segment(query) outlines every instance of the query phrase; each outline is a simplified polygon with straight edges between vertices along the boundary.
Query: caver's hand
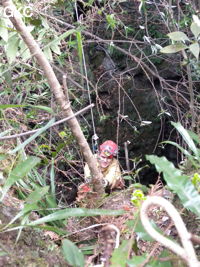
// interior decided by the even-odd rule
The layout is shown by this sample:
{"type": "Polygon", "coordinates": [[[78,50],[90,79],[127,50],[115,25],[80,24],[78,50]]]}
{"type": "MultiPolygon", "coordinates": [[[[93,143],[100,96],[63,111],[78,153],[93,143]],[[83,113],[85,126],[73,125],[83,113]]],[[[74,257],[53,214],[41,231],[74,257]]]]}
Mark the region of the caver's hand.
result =
{"type": "Polygon", "coordinates": [[[110,188],[113,189],[124,189],[124,187],[125,185],[123,180],[121,179],[119,179],[115,181],[116,182],[112,184],[110,188]]]}

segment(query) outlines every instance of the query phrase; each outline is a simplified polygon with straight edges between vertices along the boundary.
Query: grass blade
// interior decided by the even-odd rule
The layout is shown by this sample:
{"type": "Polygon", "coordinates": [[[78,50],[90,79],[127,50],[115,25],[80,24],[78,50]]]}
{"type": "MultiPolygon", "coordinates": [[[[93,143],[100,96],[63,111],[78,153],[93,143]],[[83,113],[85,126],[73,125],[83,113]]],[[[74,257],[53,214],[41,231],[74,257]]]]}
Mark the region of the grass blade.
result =
{"type": "Polygon", "coordinates": [[[45,222],[50,222],[58,220],[62,220],[67,218],[70,217],[77,217],[96,216],[100,215],[115,216],[124,214],[124,210],[108,210],[94,209],[76,208],[66,208],[68,209],[61,210],[53,213],[37,220],[30,223],[29,226],[34,226],[40,224],[47,223],[45,222]]]}
{"type": "Polygon", "coordinates": [[[36,157],[29,157],[29,158],[22,162],[21,162],[12,170],[5,183],[2,190],[2,195],[0,201],[2,201],[4,197],[12,185],[16,182],[21,179],[28,174],[33,167],[37,165],[40,161],[40,159],[36,157]]]}
{"type": "Polygon", "coordinates": [[[177,130],[183,138],[186,143],[191,150],[198,159],[199,159],[199,155],[198,150],[194,142],[187,131],[178,121],[178,123],[172,122],[171,123],[177,130]]]}
{"type": "Polygon", "coordinates": [[[34,134],[26,140],[26,141],[19,145],[13,150],[9,152],[9,154],[13,154],[22,149],[28,144],[31,142],[42,133],[52,126],[52,125],[55,121],[55,118],[54,118],[50,120],[45,126],[41,128],[34,134]]]}

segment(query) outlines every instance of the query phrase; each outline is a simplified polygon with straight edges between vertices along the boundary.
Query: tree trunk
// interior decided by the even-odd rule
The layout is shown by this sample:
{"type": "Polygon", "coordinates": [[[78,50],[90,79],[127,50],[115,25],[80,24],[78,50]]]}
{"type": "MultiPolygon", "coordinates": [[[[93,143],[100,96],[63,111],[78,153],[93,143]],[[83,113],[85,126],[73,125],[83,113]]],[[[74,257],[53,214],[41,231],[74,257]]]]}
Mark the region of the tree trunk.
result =
{"type": "MultiPolygon", "coordinates": [[[[16,15],[16,8],[11,0],[4,0],[2,4],[5,9],[6,7],[8,12],[9,7],[13,16],[9,18],[16,29],[21,36],[28,47],[31,53],[36,59],[41,68],[42,68],[57,102],[60,106],[63,113],[66,117],[74,115],[69,103],[66,99],[61,86],[49,62],[29,31],[27,30],[26,26],[20,17],[16,15]]],[[[88,143],[82,131],[78,121],[76,117],[74,117],[67,122],[73,134],[76,139],[78,144],[89,167],[91,172],[94,191],[98,193],[98,195],[102,195],[104,193],[104,189],[102,183],[102,174],[97,166],[97,160],[94,158],[88,143]]]]}

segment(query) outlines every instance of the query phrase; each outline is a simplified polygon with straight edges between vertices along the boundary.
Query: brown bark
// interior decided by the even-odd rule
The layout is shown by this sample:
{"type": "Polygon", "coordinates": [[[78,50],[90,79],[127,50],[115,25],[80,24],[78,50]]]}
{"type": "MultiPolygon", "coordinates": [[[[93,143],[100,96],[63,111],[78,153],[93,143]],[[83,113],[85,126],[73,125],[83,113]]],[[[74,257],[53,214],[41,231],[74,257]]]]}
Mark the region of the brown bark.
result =
{"type": "MultiPolygon", "coordinates": [[[[60,84],[49,62],[46,58],[44,54],[37,43],[27,29],[25,24],[19,16],[15,16],[15,11],[14,16],[9,18],[16,29],[21,36],[28,47],[31,53],[36,59],[41,68],[42,68],[57,102],[60,105],[61,109],[66,117],[75,115],[74,114],[69,104],[66,100],[60,84]]],[[[75,116],[67,122],[73,134],[76,139],[78,144],[89,167],[91,172],[94,189],[97,193],[101,195],[104,191],[102,183],[102,175],[97,166],[97,162],[93,155],[89,146],[82,131],[78,121],[75,116]]],[[[11,0],[5,0],[2,4],[4,8],[11,8],[11,10],[16,10],[16,8],[11,0]]]]}

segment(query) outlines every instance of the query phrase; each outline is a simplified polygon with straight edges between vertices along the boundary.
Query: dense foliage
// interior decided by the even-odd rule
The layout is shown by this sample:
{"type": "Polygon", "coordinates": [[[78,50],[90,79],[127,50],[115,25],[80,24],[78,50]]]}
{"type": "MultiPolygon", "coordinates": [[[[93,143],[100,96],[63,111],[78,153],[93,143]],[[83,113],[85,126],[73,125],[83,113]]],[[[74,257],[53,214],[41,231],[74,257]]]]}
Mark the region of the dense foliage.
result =
{"type": "MultiPolygon", "coordinates": [[[[199,103],[200,77],[199,54],[200,22],[197,4],[192,1],[128,1],[92,0],[84,1],[68,0],[30,1],[14,0],[18,11],[15,15],[20,16],[50,62],[60,83],[63,84],[63,75],[67,74],[67,93],[74,112],[93,102],[97,105],[90,115],[81,115],[80,120],[81,128],[91,145],[95,145],[93,137],[96,131],[110,139],[114,134],[120,146],[131,137],[132,143],[140,137],[140,144],[135,144],[135,150],[148,140],[148,155],[169,146],[177,148],[174,164],[165,157],[159,157],[162,153],[146,156],[147,161],[151,163],[162,176],[169,190],[178,196],[182,205],[199,219],[200,213],[199,136],[199,103]],[[147,86],[151,91],[146,100],[151,111],[145,118],[143,111],[144,98],[142,102],[132,91],[140,90],[140,96],[147,86]],[[152,107],[151,99],[154,99],[156,108],[152,107]],[[155,135],[151,133],[152,128],[158,130],[155,135]],[[132,117],[127,115],[125,111],[129,111],[132,117]]],[[[123,216],[126,212],[133,213],[129,209],[109,210],[99,208],[89,209],[86,201],[82,207],[74,207],[78,185],[84,181],[83,173],[84,159],[71,132],[65,123],[54,125],[56,121],[63,119],[63,115],[53,96],[48,81],[16,29],[12,25],[8,17],[13,15],[6,11],[1,3],[0,8],[1,17],[0,22],[0,124],[1,128],[0,139],[0,160],[1,202],[8,194],[9,190],[13,188],[16,196],[24,201],[24,206],[10,222],[0,228],[0,232],[14,229],[18,230],[17,241],[24,227],[32,227],[54,231],[62,242],[62,248],[66,261],[72,266],[85,266],[84,254],[94,255],[94,240],[83,246],[79,246],[83,240],[78,240],[78,245],[82,251],[71,241],[67,239],[71,235],[66,230],[66,225],[72,217],[123,216]],[[30,215],[34,210],[41,217],[33,221],[30,215]]],[[[153,253],[146,263],[147,254],[139,250],[133,232],[142,240],[152,241],[151,237],[144,231],[139,218],[139,211],[143,201],[151,194],[149,188],[142,186],[138,178],[146,166],[139,165],[145,155],[134,153],[134,145],[131,157],[132,169],[125,173],[126,186],[130,185],[129,201],[135,210],[134,218],[127,219],[127,237],[123,234],[120,246],[113,251],[110,266],[138,266],[144,262],[151,266],[172,266],[170,259],[159,263],[158,258],[170,258],[168,251],[164,251],[156,258],[153,253]]],[[[125,166],[125,157],[121,157],[122,165],[125,166]]],[[[100,207],[107,197],[95,206],[100,207]]]]}

